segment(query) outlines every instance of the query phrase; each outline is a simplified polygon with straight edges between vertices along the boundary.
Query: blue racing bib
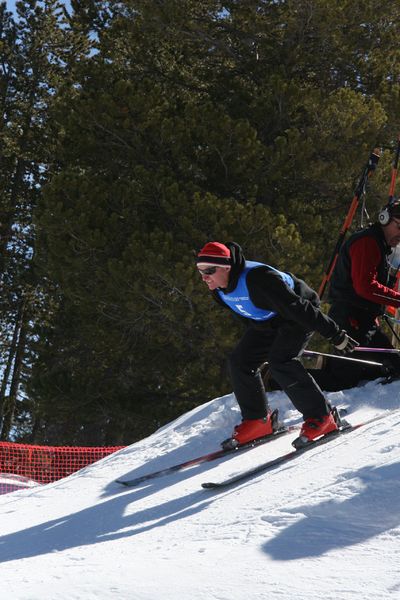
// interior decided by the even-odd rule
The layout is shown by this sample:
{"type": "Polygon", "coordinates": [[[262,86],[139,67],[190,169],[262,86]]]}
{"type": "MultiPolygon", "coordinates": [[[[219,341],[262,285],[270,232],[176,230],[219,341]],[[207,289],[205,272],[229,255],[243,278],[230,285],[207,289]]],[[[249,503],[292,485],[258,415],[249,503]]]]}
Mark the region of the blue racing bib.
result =
{"type": "Polygon", "coordinates": [[[233,311],[246,318],[253,320],[265,321],[276,316],[276,312],[257,307],[253,303],[250,299],[247,284],[247,275],[250,270],[260,266],[265,266],[277,273],[290,288],[294,290],[294,283],[293,279],[288,273],[282,272],[268,265],[252,261],[246,261],[245,266],[238,280],[236,288],[229,293],[225,293],[220,290],[217,291],[222,301],[233,311]]]}

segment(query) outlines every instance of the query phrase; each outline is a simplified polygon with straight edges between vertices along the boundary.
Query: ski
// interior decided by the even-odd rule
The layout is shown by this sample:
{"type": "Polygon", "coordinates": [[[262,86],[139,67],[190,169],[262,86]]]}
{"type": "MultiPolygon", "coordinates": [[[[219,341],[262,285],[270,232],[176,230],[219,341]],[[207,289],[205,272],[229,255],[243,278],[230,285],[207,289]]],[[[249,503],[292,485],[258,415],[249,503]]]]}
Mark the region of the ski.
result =
{"type": "Polygon", "coordinates": [[[296,450],[292,450],[285,454],[272,459],[218,482],[206,482],[201,484],[204,489],[217,489],[227,487],[236,483],[252,477],[253,476],[267,471],[277,466],[291,461],[297,458],[306,452],[314,448],[325,444],[340,437],[345,434],[350,433],[362,427],[380,420],[388,415],[386,414],[374,417],[362,422],[352,425],[342,418],[342,424],[339,429],[311,442],[304,446],[296,450]]]}
{"type": "Polygon", "coordinates": [[[186,469],[206,462],[210,462],[224,457],[252,449],[272,441],[278,437],[288,434],[300,429],[300,425],[292,425],[290,426],[283,426],[278,429],[272,434],[267,436],[231,449],[222,449],[200,456],[191,459],[182,463],[173,465],[157,471],[151,472],[135,478],[126,480],[122,479],[116,480],[116,482],[127,487],[132,487],[156,478],[186,469]]]}

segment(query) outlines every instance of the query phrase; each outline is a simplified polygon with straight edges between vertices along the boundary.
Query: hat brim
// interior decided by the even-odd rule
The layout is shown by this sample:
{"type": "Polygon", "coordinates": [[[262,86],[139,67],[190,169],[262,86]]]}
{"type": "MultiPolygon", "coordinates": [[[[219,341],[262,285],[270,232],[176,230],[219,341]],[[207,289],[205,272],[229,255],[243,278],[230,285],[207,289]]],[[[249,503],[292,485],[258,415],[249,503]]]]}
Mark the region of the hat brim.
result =
{"type": "Polygon", "coordinates": [[[197,267],[204,268],[210,267],[213,266],[226,268],[228,267],[229,269],[231,265],[227,264],[216,263],[212,262],[197,262],[197,267]]]}

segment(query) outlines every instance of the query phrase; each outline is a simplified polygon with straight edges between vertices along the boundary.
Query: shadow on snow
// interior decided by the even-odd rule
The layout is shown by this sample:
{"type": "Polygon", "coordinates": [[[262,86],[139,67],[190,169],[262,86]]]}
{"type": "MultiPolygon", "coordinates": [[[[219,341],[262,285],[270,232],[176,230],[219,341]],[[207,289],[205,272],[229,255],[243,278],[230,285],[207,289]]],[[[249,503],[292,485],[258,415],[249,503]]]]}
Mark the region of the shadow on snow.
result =
{"type": "MultiPolygon", "coordinates": [[[[395,463],[380,467],[365,467],[339,479],[358,479],[364,485],[355,495],[342,501],[333,500],[314,505],[303,505],[281,511],[276,520],[280,522],[287,517],[288,521],[295,520],[263,545],[263,549],[272,559],[284,561],[320,556],[330,551],[358,544],[399,526],[400,520],[400,496],[398,492],[398,482],[400,478],[400,463],[395,463]]],[[[273,524],[273,516],[266,519],[273,524]]]]}

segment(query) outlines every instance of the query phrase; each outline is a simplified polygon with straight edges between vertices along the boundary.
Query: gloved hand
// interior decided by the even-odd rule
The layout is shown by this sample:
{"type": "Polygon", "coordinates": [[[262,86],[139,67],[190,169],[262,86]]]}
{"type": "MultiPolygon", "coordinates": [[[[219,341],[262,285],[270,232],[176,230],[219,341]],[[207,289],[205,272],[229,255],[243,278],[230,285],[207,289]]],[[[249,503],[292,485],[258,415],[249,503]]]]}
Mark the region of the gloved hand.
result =
{"type": "Polygon", "coordinates": [[[358,342],[349,336],[345,330],[342,330],[332,338],[330,340],[335,347],[342,353],[352,352],[359,344],[358,342]]]}

